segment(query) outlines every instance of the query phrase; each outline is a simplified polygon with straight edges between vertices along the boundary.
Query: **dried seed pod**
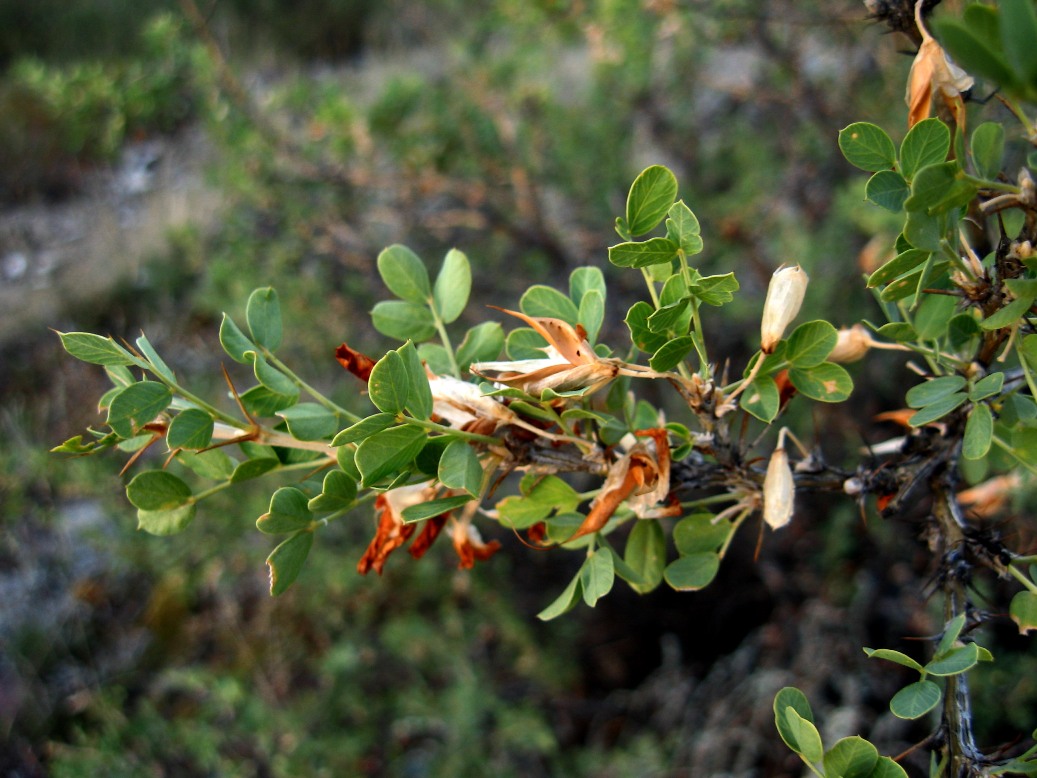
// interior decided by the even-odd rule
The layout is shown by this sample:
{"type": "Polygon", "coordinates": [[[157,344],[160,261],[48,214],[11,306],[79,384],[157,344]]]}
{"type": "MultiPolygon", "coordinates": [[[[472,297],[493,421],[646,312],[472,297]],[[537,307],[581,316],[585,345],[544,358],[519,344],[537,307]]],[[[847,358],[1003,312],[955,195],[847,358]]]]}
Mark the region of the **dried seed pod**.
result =
{"type": "Polygon", "coordinates": [[[772,454],[768,466],[763,487],[763,519],[773,529],[778,529],[789,523],[793,512],[795,491],[794,477],[784,445],[783,436],[779,436],[779,444],[772,454]]]}
{"type": "Polygon", "coordinates": [[[802,304],[809,278],[800,265],[789,267],[783,266],[774,272],[769,285],[764,307],[761,325],[761,350],[766,354],[772,353],[781,339],[789,323],[796,317],[802,304]]]}
{"type": "Polygon", "coordinates": [[[827,358],[828,361],[838,363],[849,363],[857,361],[863,357],[871,347],[874,342],[866,328],[860,324],[856,324],[849,328],[843,328],[838,331],[838,337],[836,345],[827,358]]]}

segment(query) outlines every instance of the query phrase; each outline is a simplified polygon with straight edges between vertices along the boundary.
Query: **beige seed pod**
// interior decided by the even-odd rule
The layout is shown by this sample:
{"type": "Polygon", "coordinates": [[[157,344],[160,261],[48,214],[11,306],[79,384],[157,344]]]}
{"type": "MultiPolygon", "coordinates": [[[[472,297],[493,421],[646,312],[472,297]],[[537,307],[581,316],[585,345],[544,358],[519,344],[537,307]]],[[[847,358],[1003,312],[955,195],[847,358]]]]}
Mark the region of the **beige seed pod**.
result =
{"type": "Polygon", "coordinates": [[[784,445],[784,429],[780,435],[778,445],[772,454],[768,466],[763,487],[763,519],[773,529],[778,529],[789,523],[793,513],[795,490],[794,477],[784,445]]]}
{"type": "Polygon", "coordinates": [[[857,361],[862,358],[873,345],[873,340],[865,327],[860,324],[856,324],[849,328],[843,328],[838,331],[838,337],[836,345],[827,358],[828,361],[838,363],[849,363],[857,361]]]}
{"type": "Polygon", "coordinates": [[[798,265],[790,267],[783,266],[774,272],[769,285],[764,307],[761,325],[761,350],[766,354],[771,354],[781,339],[789,323],[796,317],[802,304],[809,278],[805,271],[798,265]]]}

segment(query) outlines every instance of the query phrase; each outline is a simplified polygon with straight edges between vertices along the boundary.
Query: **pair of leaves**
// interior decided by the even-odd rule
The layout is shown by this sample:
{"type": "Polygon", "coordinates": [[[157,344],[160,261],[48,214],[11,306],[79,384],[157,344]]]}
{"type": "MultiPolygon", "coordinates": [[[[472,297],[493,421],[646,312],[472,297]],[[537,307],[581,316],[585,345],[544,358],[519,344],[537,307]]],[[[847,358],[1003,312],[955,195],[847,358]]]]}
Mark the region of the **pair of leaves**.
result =
{"type": "Polygon", "coordinates": [[[706,587],[713,581],[719,569],[720,561],[719,551],[728,541],[735,528],[726,520],[714,523],[715,516],[708,513],[700,513],[685,518],[676,524],[673,530],[673,540],[680,556],[666,567],[664,573],[665,581],[677,591],[696,591],[706,587]]]}
{"type": "Polygon", "coordinates": [[[929,675],[942,677],[962,674],[973,668],[979,661],[992,661],[991,653],[975,643],[958,644],[958,640],[965,623],[965,616],[961,614],[948,622],[932,659],[924,666],[909,656],[891,649],[863,649],[868,657],[887,660],[919,672],[921,679],[900,689],[890,702],[890,711],[898,717],[905,719],[917,719],[934,709],[942,698],[943,691],[939,685],[928,679],[929,675]]]}
{"type": "Polygon", "coordinates": [[[670,263],[681,251],[686,257],[701,253],[703,246],[699,223],[694,214],[683,201],[677,201],[678,184],[673,172],[659,164],[647,168],[640,173],[629,190],[626,206],[626,216],[617,219],[616,230],[625,241],[608,249],[609,261],[620,267],[643,268],[670,263]],[[636,236],[644,235],[657,227],[666,218],[666,237],[655,237],[640,241],[632,240],[636,236]]]}
{"type": "Polygon", "coordinates": [[[381,412],[397,415],[406,411],[415,418],[423,420],[430,418],[433,407],[433,401],[428,379],[420,357],[414,345],[409,342],[398,349],[387,352],[374,366],[367,381],[370,399],[381,412]]]}
{"type": "Polygon", "coordinates": [[[844,738],[836,742],[828,751],[824,750],[822,740],[816,726],[809,702],[800,690],[793,687],[785,687],[778,692],[774,700],[775,725],[783,741],[809,765],[814,766],[821,764],[825,775],[843,778],[907,778],[907,773],[891,758],[879,755],[877,749],[869,742],[857,736],[844,738]]]}
{"type": "Polygon", "coordinates": [[[400,299],[376,303],[371,313],[374,327],[383,334],[399,340],[425,341],[436,333],[436,320],[450,324],[460,316],[467,304],[471,289],[471,274],[469,261],[463,253],[455,249],[448,250],[433,285],[423,261],[409,248],[400,244],[395,244],[381,251],[377,260],[377,267],[383,283],[400,299]]]}

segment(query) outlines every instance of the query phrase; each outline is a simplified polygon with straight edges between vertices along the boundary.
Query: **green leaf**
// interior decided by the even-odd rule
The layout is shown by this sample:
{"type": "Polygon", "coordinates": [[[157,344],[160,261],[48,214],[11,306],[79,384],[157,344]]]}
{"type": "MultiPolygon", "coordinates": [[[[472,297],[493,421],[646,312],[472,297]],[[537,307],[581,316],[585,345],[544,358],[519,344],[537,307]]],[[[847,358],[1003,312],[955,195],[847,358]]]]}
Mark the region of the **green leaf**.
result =
{"type": "Polygon", "coordinates": [[[249,340],[231,318],[224,312],[219,332],[219,339],[222,347],[227,355],[237,362],[248,365],[252,362],[250,355],[258,350],[256,345],[249,340]]]}
{"type": "Polygon", "coordinates": [[[666,237],[681,248],[687,256],[692,256],[701,252],[703,248],[703,241],[700,234],[700,225],[698,219],[682,199],[671,206],[667,214],[666,228],[667,232],[666,237]]]}
{"type": "Polygon", "coordinates": [[[410,388],[407,368],[401,355],[396,351],[388,351],[373,367],[370,374],[368,384],[369,397],[375,406],[383,413],[398,414],[403,411],[407,403],[410,388]]]}
{"type": "Polygon", "coordinates": [[[871,288],[882,286],[909,271],[924,264],[930,258],[931,252],[919,249],[909,249],[890,260],[869,276],[867,286],[871,288]]]}
{"type": "Polygon", "coordinates": [[[473,497],[478,496],[481,491],[483,476],[483,471],[478,457],[470,445],[460,440],[455,440],[446,447],[439,462],[438,473],[438,478],[443,485],[452,489],[462,489],[473,497]]]}
{"type": "Polygon", "coordinates": [[[402,517],[405,523],[412,523],[429,519],[449,512],[464,505],[474,498],[469,495],[459,495],[427,501],[419,504],[409,506],[403,510],[402,517]]]}
{"type": "Polygon", "coordinates": [[[655,589],[661,583],[666,562],[666,545],[665,534],[659,521],[654,519],[637,520],[629,534],[624,552],[624,560],[640,577],[642,583],[631,583],[631,588],[642,595],[655,589]]]}
{"type": "Polygon", "coordinates": [[[152,470],[139,473],[127,484],[126,491],[128,500],[139,509],[149,511],[165,511],[192,503],[192,493],[190,488],[183,480],[171,473],[160,470],[152,470]]]}
{"type": "Polygon", "coordinates": [[[409,342],[398,349],[406,370],[408,387],[408,391],[405,410],[417,419],[426,420],[431,416],[433,409],[433,400],[428,377],[424,366],[413,343],[409,342]]]}
{"type": "Polygon", "coordinates": [[[794,732],[788,724],[787,711],[791,708],[804,720],[810,723],[814,723],[812,712],[808,700],[800,690],[794,687],[784,687],[776,695],[773,702],[773,708],[775,716],[775,725],[782,739],[790,749],[797,753],[801,753],[801,747],[794,732]]]}
{"type": "Polygon", "coordinates": [[[919,427],[937,420],[945,416],[959,407],[967,401],[967,395],[961,391],[942,398],[924,407],[911,416],[907,421],[911,426],[919,427]]]}
{"type": "Polygon", "coordinates": [[[838,143],[845,158],[853,165],[868,172],[875,172],[894,168],[896,161],[896,150],[892,140],[879,126],[865,122],[860,122],[849,125],[839,132],[838,143]]]}
{"type": "Polygon", "coordinates": [[[176,458],[193,472],[201,477],[219,481],[228,480],[231,476],[237,463],[225,452],[221,449],[212,449],[198,452],[180,451],[176,458]]]}
{"type": "Polygon", "coordinates": [[[648,320],[655,310],[650,304],[644,301],[638,301],[628,311],[625,321],[630,332],[632,343],[643,352],[650,354],[654,353],[667,342],[666,336],[661,334],[652,332],[648,325],[648,320]]]}
{"type": "Polygon", "coordinates": [[[700,277],[692,286],[691,291],[693,295],[703,303],[714,306],[720,306],[733,300],[733,293],[739,289],[739,284],[733,273],[700,277]]]}
{"type": "Polygon", "coordinates": [[[874,745],[858,736],[854,736],[841,739],[824,755],[823,764],[826,775],[844,778],[867,778],[875,767],[878,760],[878,752],[874,745]]]}
{"type": "Polygon", "coordinates": [[[989,331],[1011,326],[1025,314],[1033,304],[1034,298],[1029,296],[1017,298],[979,322],[981,328],[989,331]]]}
{"type": "Polygon", "coordinates": [[[905,224],[904,233],[905,238],[913,247],[931,252],[936,252],[940,250],[940,242],[944,235],[944,220],[939,216],[931,215],[925,211],[918,211],[909,213],[905,224]]]}
{"type": "Polygon", "coordinates": [[[532,285],[522,296],[519,303],[520,310],[528,316],[535,317],[549,317],[561,319],[572,325],[577,324],[579,317],[579,312],[577,306],[566,295],[551,287],[543,285],[532,285]]]}
{"type": "Polygon", "coordinates": [[[1005,57],[1022,84],[1029,85],[1031,89],[1037,84],[1037,48],[1034,44],[1037,39],[1037,14],[1032,0],[1004,0],[998,5],[1001,14],[1000,33],[1005,57]]]}
{"type": "Polygon", "coordinates": [[[342,510],[350,506],[356,498],[357,492],[357,485],[355,480],[342,470],[335,469],[327,473],[323,480],[321,493],[308,501],[307,506],[311,512],[333,512],[342,510]]]}
{"type": "Polygon", "coordinates": [[[804,323],[798,326],[789,337],[785,352],[785,359],[798,368],[809,368],[817,366],[824,362],[837,343],[838,335],[835,327],[826,321],[818,320],[804,323]]]}
{"type": "Polygon", "coordinates": [[[990,450],[993,437],[993,418],[990,407],[981,403],[974,406],[967,420],[964,432],[962,448],[962,456],[967,459],[974,460],[984,457],[990,450]]]}
{"type": "Polygon", "coordinates": [[[196,515],[196,506],[194,502],[165,510],[151,510],[139,509],[137,513],[138,519],[138,528],[153,535],[162,536],[172,535],[183,530],[189,525],[196,515]]]}
{"type": "Polygon", "coordinates": [[[278,467],[280,463],[278,459],[271,457],[262,456],[243,461],[235,467],[230,479],[231,483],[239,483],[257,478],[278,467]]]}
{"type": "Polygon", "coordinates": [[[810,764],[815,764],[821,761],[824,755],[822,741],[819,733],[814,724],[802,716],[791,705],[786,707],[785,712],[786,724],[791,737],[797,745],[796,751],[810,764]]]}
{"type": "Polygon", "coordinates": [[[673,589],[680,591],[695,591],[706,587],[715,577],[719,569],[720,560],[718,554],[711,552],[701,552],[683,556],[668,565],[664,571],[664,578],[673,589]]]}
{"type": "Polygon", "coordinates": [[[1037,631],[1037,593],[1029,591],[1020,591],[1014,595],[1010,605],[1009,614],[1012,620],[1017,624],[1020,634],[1025,635],[1032,631],[1037,631]]]}
{"type": "Polygon", "coordinates": [[[684,518],[674,526],[673,537],[675,545],[679,553],[684,556],[705,552],[715,553],[728,540],[734,529],[732,524],[726,519],[714,524],[715,515],[708,513],[700,513],[684,518]]]}
{"type": "Polygon", "coordinates": [[[694,347],[693,337],[689,335],[683,335],[667,342],[656,351],[648,361],[654,371],[663,372],[673,369],[691,352],[694,347]]]}
{"type": "Polygon", "coordinates": [[[594,607],[599,599],[610,591],[614,584],[615,576],[614,563],[611,551],[607,548],[599,548],[586,559],[581,567],[580,576],[583,598],[588,607],[594,607]]]}
{"type": "MultiPolygon", "coordinates": [[[[927,340],[933,340],[943,337],[946,332],[959,300],[955,296],[932,294],[922,295],[913,324],[920,339],[927,340]]],[[[922,280],[921,285],[926,283],[922,280]]]]}
{"type": "Polygon", "coordinates": [[[284,419],[291,435],[298,440],[307,441],[314,441],[323,440],[330,437],[338,431],[338,420],[336,415],[319,404],[313,403],[301,403],[279,411],[275,414],[284,419]]]}
{"type": "Polygon", "coordinates": [[[142,334],[135,342],[138,349],[145,358],[151,365],[155,373],[174,383],[177,381],[173,372],[159,355],[145,335],[142,334]]]}
{"type": "Polygon", "coordinates": [[[1002,390],[1004,382],[1004,373],[1000,372],[994,372],[978,380],[968,391],[969,399],[974,402],[978,402],[988,398],[997,394],[1002,390]]]}
{"type": "Polygon", "coordinates": [[[874,649],[864,648],[863,650],[869,658],[874,658],[887,660],[915,670],[921,673],[923,669],[922,665],[912,658],[898,651],[890,649],[874,649]]]}
{"type": "Polygon", "coordinates": [[[588,341],[593,344],[596,340],[604,319],[604,299],[601,293],[596,289],[587,291],[580,302],[578,320],[586,332],[588,341]]]}
{"type": "Polygon", "coordinates": [[[292,399],[292,405],[299,396],[300,390],[294,381],[278,369],[269,364],[259,352],[253,352],[251,356],[255,377],[262,385],[273,393],[292,399]]]}
{"type": "Polygon", "coordinates": [[[791,382],[798,391],[808,398],[824,402],[841,402],[848,398],[853,389],[852,379],[847,371],[840,365],[828,362],[824,362],[814,367],[806,368],[794,367],[790,369],[788,375],[791,382]]]}
{"type": "Polygon", "coordinates": [[[362,477],[361,485],[365,488],[372,486],[387,476],[395,474],[412,460],[420,451],[426,439],[425,431],[416,427],[404,425],[383,430],[368,437],[360,443],[355,453],[355,463],[362,477]]]}
{"type": "Polygon", "coordinates": [[[583,498],[566,482],[555,476],[541,476],[529,475],[524,478],[520,486],[523,496],[513,495],[500,501],[496,506],[504,526],[514,529],[524,529],[547,518],[555,509],[560,513],[575,511],[583,498]]]}
{"type": "Polygon", "coordinates": [[[458,365],[461,370],[465,371],[471,363],[476,362],[496,360],[504,347],[505,339],[503,329],[499,323],[490,321],[482,323],[468,330],[456,353],[458,365]]]}
{"type": "Polygon", "coordinates": [[[580,599],[582,594],[581,585],[582,567],[563,592],[554,601],[538,614],[537,618],[543,621],[549,621],[571,610],[580,599]]]}
{"type": "Polygon", "coordinates": [[[427,340],[435,335],[436,330],[432,314],[426,306],[406,301],[383,301],[376,304],[371,312],[372,322],[375,328],[384,335],[401,341],[412,340],[416,342],[427,340]]]}
{"type": "MultiPolygon", "coordinates": [[[[377,259],[377,269],[386,287],[401,300],[420,305],[424,308],[424,304],[432,297],[432,291],[427,270],[421,259],[409,248],[400,244],[395,244],[382,250],[377,259]]],[[[402,336],[401,340],[408,339],[402,336]]]]}
{"type": "MultiPolygon", "coordinates": [[[[425,362],[432,373],[439,376],[452,375],[454,367],[450,360],[447,350],[441,345],[437,343],[426,342],[417,345],[417,352],[421,360],[425,362]]],[[[468,363],[464,363],[466,368],[468,363]]],[[[496,355],[491,358],[495,359],[496,355]]]]}
{"type": "Polygon", "coordinates": [[[899,342],[906,342],[916,340],[917,334],[912,326],[904,322],[892,322],[886,324],[876,330],[876,334],[883,338],[899,342]]]}
{"type": "Polygon", "coordinates": [[[916,173],[927,166],[942,163],[946,160],[950,147],[950,132],[946,124],[938,118],[933,117],[921,121],[915,124],[905,137],[901,145],[899,170],[906,179],[912,179],[916,173]]]}
{"type": "Polygon", "coordinates": [[[659,165],[653,165],[643,170],[634,181],[628,194],[626,206],[626,223],[631,235],[642,235],[656,227],[668,213],[676,198],[678,190],[678,185],[675,175],[668,169],[659,165]]]}
{"type": "Polygon", "coordinates": [[[905,393],[905,400],[910,408],[921,408],[936,403],[966,387],[966,378],[956,375],[935,378],[912,387],[905,393]]]}
{"type": "Polygon", "coordinates": [[[262,385],[257,385],[241,394],[240,398],[245,408],[254,417],[267,417],[275,415],[277,411],[289,407],[297,402],[299,395],[286,395],[274,392],[262,385]]]}
{"type": "Polygon", "coordinates": [[[268,512],[259,517],[256,523],[258,529],[267,534],[284,534],[308,528],[313,518],[308,506],[308,501],[304,493],[295,487],[282,487],[275,491],[270,500],[268,512]]]}
{"type": "Polygon", "coordinates": [[[131,437],[139,428],[155,419],[159,414],[167,408],[172,400],[172,394],[164,384],[152,381],[141,381],[127,387],[114,396],[109,407],[107,422],[115,432],[125,439],[131,437]]]}
{"type": "MultiPolygon", "coordinates": [[[[918,171],[911,183],[911,194],[903,205],[908,212],[922,211],[931,215],[947,212],[952,209],[966,204],[975,196],[977,189],[975,184],[966,179],[957,159],[942,163],[930,165],[918,171]]],[[[923,249],[929,246],[918,246],[923,249]]]]}
{"type": "Polygon", "coordinates": [[[111,337],[103,337],[95,334],[79,332],[65,333],[57,332],[63,347],[71,356],[87,363],[108,366],[129,365],[136,364],[135,358],[124,348],[115,343],[111,337]]]}
{"type": "Polygon", "coordinates": [[[573,269],[569,279],[569,297],[577,306],[581,305],[583,297],[587,292],[597,290],[604,301],[607,295],[606,285],[602,271],[597,266],[584,266],[573,269]]]}
{"type": "Polygon", "coordinates": [[[756,377],[753,382],[745,391],[739,403],[739,407],[765,423],[770,423],[776,416],[780,408],[780,392],[774,379],[770,376],[762,375],[756,377]]]}
{"type": "Polygon", "coordinates": [[[433,291],[433,298],[438,315],[444,323],[451,323],[459,317],[466,307],[470,295],[472,280],[469,262],[465,254],[458,250],[452,248],[447,253],[436,279],[433,291]]]}
{"type": "Polygon", "coordinates": [[[979,647],[974,643],[969,643],[938,654],[925,666],[925,671],[932,675],[941,676],[957,675],[967,671],[976,665],[979,660],[979,647]]]}
{"type": "Polygon", "coordinates": [[[900,213],[906,200],[910,193],[910,188],[904,177],[898,172],[890,170],[882,170],[873,174],[866,184],[865,195],[867,200],[894,213],[900,213]]]}
{"type": "Polygon", "coordinates": [[[527,327],[520,327],[508,333],[505,342],[505,349],[510,359],[515,360],[544,358],[545,354],[543,350],[548,344],[541,335],[531,328],[527,327]]]}
{"type": "Polygon", "coordinates": [[[899,690],[890,701],[889,707],[892,713],[900,719],[916,719],[921,717],[937,706],[942,696],[940,685],[928,680],[920,680],[899,690]]]}
{"type": "Polygon", "coordinates": [[[980,176],[989,180],[996,180],[1001,170],[1004,148],[1004,129],[1002,124],[998,122],[985,122],[977,127],[973,133],[970,144],[973,161],[980,176]]]}
{"type": "Polygon", "coordinates": [[[641,268],[664,263],[669,263],[675,258],[678,247],[676,243],[666,238],[658,237],[641,242],[625,242],[609,247],[608,252],[609,261],[613,264],[620,267],[641,268]]]}
{"type": "Polygon", "coordinates": [[[934,652],[934,657],[939,657],[949,652],[953,647],[965,625],[965,615],[960,613],[946,623],[941,639],[934,652]]]}
{"type": "Polygon", "coordinates": [[[868,774],[867,778],[908,778],[906,771],[890,757],[880,756],[872,772],[868,774]]]}
{"type": "Polygon", "coordinates": [[[688,311],[690,300],[685,297],[675,302],[662,306],[648,317],[648,327],[654,332],[662,334],[667,333],[677,334],[680,330],[679,323],[683,318],[685,322],[684,332],[679,334],[685,334],[687,330],[688,319],[685,315],[688,311]]]}
{"type": "Polygon", "coordinates": [[[210,444],[214,428],[213,418],[206,412],[196,408],[189,408],[182,411],[171,420],[166,436],[166,443],[170,450],[181,448],[186,449],[201,449],[206,447],[210,444]]]}
{"type": "Polygon", "coordinates": [[[253,341],[260,346],[273,352],[281,345],[283,332],[283,328],[278,295],[272,287],[267,287],[254,290],[249,297],[246,308],[246,319],[253,341]]]}
{"type": "Polygon", "coordinates": [[[288,589],[298,576],[313,544],[313,533],[305,530],[296,533],[277,546],[267,558],[266,563],[269,569],[270,591],[271,595],[278,596],[288,589]]]}

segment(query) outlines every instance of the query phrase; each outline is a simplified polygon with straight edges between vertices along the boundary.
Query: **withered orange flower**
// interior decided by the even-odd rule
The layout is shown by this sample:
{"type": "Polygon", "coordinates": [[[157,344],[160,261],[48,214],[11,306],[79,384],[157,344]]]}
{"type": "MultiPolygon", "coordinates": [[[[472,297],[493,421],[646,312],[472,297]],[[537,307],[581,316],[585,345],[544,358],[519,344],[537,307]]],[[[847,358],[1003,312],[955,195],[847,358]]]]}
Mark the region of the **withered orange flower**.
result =
{"type": "Polygon", "coordinates": [[[358,573],[365,575],[372,569],[380,575],[389,555],[404,544],[415,531],[417,525],[404,523],[402,513],[405,508],[435,498],[436,488],[427,482],[397,488],[377,496],[375,503],[375,509],[380,521],[375,535],[357,566],[358,573]]]}
{"type": "Polygon", "coordinates": [[[569,542],[602,529],[621,504],[629,499],[628,504],[641,518],[658,517],[674,514],[674,506],[668,505],[662,509],[654,507],[667,498],[670,488],[670,457],[669,446],[665,429],[637,430],[637,436],[652,438],[655,450],[640,442],[612,465],[599,494],[592,502],[587,516],[578,528],[565,542],[569,542]]]}
{"type": "Polygon", "coordinates": [[[444,513],[429,519],[423,522],[422,529],[408,549],[408,551],[413,558],[419,559],[427,552],[431,545],[440,534],[449,517],[449,513],[444,513]]]}
{"type": "Polygon", "coordinates": [[[458,556],[460,569],[472,569],[476,560],[485,561],[492,557],[501,547],[501,543],[495,539],[487,543],[483,541],[476,527],[467,521],[455,521],[451,531],[453,545],[458,556]]]}
{"type": "Polygon", "coordinates": [[[921,17],[922,0],[917,1],[915,11],[916,23],[923,40],[910,71],[905,99],[909,109],[908,128],[929,117],[934,93],[941,98],[953,117],[958,127],[964,132],[965,124],[965,108],[961,93],[973,87],[974,79],[952,61],[936,40],[929,34],[921,17]]]}
{"type": "Polygon", "coordinates": [[[337,347],[335,356],[342,366],[361,380],[367,384],[371,372],[376,362],[369,357],[349,347],[345,342],[337,347]]]}
{"type": "Polygon", "coordinates": [[[523,320],[547,341],[544,358],[523,360],[486,362],[471,364],[470,371],[474,374],[492,381],[517,388],[537,396],[548,388],[558,392],[586,390],[586,395],[598,391],[621,373],[621,363],[616,360],[599,358],[587,340],[582,327],[575,328],[563,320],[547,317],[530,317],[520,312],[499,308],[503,312],[523,320]]]}

